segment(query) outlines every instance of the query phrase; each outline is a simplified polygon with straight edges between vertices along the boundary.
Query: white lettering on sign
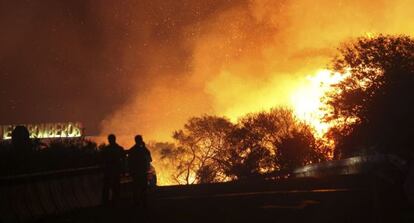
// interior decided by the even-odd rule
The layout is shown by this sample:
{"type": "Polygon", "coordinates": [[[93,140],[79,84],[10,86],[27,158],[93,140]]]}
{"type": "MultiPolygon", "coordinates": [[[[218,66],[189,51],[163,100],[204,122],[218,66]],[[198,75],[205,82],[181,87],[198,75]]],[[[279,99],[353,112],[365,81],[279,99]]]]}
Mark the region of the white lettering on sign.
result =
{"type": "MultiPolygon", "coordinates": [[[[54,123],[32,124],[18,124],[24,126],[28,129],[30,134],[30,138],[65,138],[82,137],[82,124],[78,122],[68,122],[66,123],[54,123]]],[[[0,126],[1,138],[4,140],[11,139],[12,132],[17,125],[4,125],[0,126]]]]}

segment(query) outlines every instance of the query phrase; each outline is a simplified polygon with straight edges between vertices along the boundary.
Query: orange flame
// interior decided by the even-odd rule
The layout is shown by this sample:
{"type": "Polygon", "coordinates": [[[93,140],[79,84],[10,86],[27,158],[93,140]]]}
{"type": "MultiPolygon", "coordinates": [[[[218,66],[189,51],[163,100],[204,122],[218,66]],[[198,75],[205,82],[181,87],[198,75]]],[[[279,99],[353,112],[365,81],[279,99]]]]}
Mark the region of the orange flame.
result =
{"type": "MultiPolygon", "coordinates": [[[[125,58],[124,65],[133,64],[131,76],[136,77],[138,91],[132,95],[125,105],[102,121],[102,134],[113,133],[127,136],[130,142],[134,134],[143,134],[147,140],[166,141],[171,140],[171,133],[180,128],[190,117],[205,114],[214,114],[228,117],[233,121],[247,113],[270,109],[276,106],[291,106],[298,118],[312,124],[318,137],[322,137],[332,124],[322,122],[324,104],[320,101],[324,94],[330,90],[330,85],[341,81],[341,75],[325,70],[318,70],[327,64],[340,43],[361,36],[374,37],[377,33],[414,35],[413,10],[414,6],[410,0],[378,1],[374,4],[368,0],[313,0],[291,1],[251,0],[249,1],[222,1],[235,3],[215,11],[207,4],[176,13],[155,13],[157,21],[143,21],[149,26],[144,35],[140,32],[141,28],[136,27],[138,23],[128,23],[128,46],[120,58],[125,58]],[[188,12],[200,12],[200,10],[213,11],[210,16],[192,18],[184,22],[188,12]],[[145,52],[145,63],[148,69],[136,69],[137,52],[145,52]],[[143,49],[133,47],[145,45],[143,49]],[[150,82],[143,79],[146,74],[150,82]]],[[[125,9],[128,21],[132,15],[142,15],[129,5],[125,9]]],[[[180,8],[193,5],[176,1],[180,8]]],[[[135,21],[146,20],[141,17],[135,21]]],[[[136,6],[143,8],[143,3],[136,6]]],[[[161,162],[155,158],[156,164],[161,162]]]]}
{"type": "Polygon", "coordinates": [[[306,77],[306,81],[303,86],[294,93],[291,98],[294,112],[298,118],[310,124],[314,128],[316,137],[321,139],[329,129],[334,123],[328,123],[323,121],[323,117],[324,117],[327,111],[327,106],[322,100],[326,93],[332,90],[332,85],[341,82],[344,78],[350,74],[349,72],[343,74],[325,69],[317,71],[315,75],[306,77]]]}

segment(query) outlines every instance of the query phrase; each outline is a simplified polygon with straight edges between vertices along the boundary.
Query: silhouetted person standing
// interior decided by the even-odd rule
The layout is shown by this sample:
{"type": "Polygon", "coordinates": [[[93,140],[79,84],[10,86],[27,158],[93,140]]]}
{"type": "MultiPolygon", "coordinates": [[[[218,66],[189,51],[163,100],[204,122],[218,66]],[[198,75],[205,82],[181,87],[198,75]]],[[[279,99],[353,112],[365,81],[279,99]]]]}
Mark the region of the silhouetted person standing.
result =
{"type": "Polygon", "coordinates": [[[14,149],[23,152],[28,152],[32,150],[31,142],[30,138],[30,134],[28,130],[25,126],[16,126],[12,132],[12,144],[14,149]]]}
{"type": "Polygon", "coordinates": [[[124,155],[124,149],[116,143],[116,139],[115,135],[111,134],[108,137],[109,146],[108,144],[102,151],[102,165],[104,173],[103,192],[103,203],[106,204],[109,202],[110,192],[112,192],[112,201],[115,201],[119,199],[120,191],[120,177],[123,169],[124,155]]]}
{"type": "Polygon", "coordinates": [[[13,130],[11,135],[12,139],[12,146],[13,150],[12,154],[10,158],[15,166],[11,171],[15,173],[21,173],[29,171],[37,165],[34,159],[32,159],[33,153],[33,148],[28,129],[24,126],[16,126],[13,130]]]}
{"type": "Polygon", "coordinates": [[[147,201],[148,173],[150,166],[150,162],[152,162],[150,151],[146,148],[145,144],[141,135],[137,135],[135,138],[135,144],[129,151],[128,160],[129,170],[133,180],[134,202],[138,205],[145,207],[147,206],[147,201]]]}

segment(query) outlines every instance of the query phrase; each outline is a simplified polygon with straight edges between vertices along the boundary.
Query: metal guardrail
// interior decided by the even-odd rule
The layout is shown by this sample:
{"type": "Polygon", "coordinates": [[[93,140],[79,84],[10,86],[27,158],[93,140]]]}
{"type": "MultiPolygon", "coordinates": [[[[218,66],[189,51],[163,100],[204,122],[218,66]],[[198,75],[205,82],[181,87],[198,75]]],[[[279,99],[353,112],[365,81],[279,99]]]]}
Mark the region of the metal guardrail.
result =
{"type": "Polygon", "coordinates": [[[403,170],[407,163],[403,160],[396,156],[392,155],[373,155],[369,156],[360,156],[339,160],[329,161],[321,163],[307,165],[296,169],[291,173],[295,177],[318,177],[334,175],[344,175],[367,174],[377,174],[380,172],[386,172],[396,170],[403,170]]]}

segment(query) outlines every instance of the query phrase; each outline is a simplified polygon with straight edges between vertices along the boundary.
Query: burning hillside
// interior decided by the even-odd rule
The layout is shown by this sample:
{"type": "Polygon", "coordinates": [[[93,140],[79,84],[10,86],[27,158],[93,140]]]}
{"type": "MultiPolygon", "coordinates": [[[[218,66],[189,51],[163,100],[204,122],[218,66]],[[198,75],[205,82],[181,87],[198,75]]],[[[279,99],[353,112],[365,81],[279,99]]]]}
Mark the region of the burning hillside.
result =
{"type": "MultiPolygon", "coordinates": [[[[169,141],[173,131],[180,128],[190,117],[210,114],[229,117],[233,122],[246,114],[266,110],[279,106],[290,107],[300,119],[311,124],[315,128],[317,137],[322,137],[331,125],[322,121],[324,115],[322,98],[332,84],[338,83],[344,76],[326,69],[340,44],[359,36],[374,36],[378,33],[393,34],[413,34],[413,26],[410,22],[414,5],[407,1],[378,1],[374,4],[370,1],[332,1],[326,0],[310,1],[278,1],[262,0],[240,1],[215,1],[207,3],[195,3],[184,0],[170,2],[164,1],[136,6],[114,6],[117,10],[129,12],[118,16],[128,33],[127,45],[120,60],[125,72],[130,72],[131,82],[136,82],[136,88],[128,89],[132,95],[126,103],[102,122],[102,135],[112,132],[128,138],[124,143],[131,144],[133,134],[139,133],[144,135],[147,140],[169,141]],[[136,63],[142,64],[130,69],[136,63]]],[[[105,15],[110,7],[106,6],[101,9],[105,15]]]]}
{"type": "MultiPolygon", "coordinates": [[[[309,120],[310,112],[316,109],[321,91],[316,82],[330,83],[334,80],[319,80],[328,76],[325,71],[319,71],[326,67],[340,43],[357,36],[374,35],[378,33],[412,33],[411,10],[414,6],[406,1],[379,1],[374,4],[370,1],[273,1],[263,0],[241,1],[215,1],[207,3],[194,3],[185,0],[173,2],[161,1],[136,5],[132,4],[105,6],[100,9],[108,21],[120,20],[115,25],[122,26],[129,34],[121,61],[123,72],[129,72],[131,81],[136,83],[136,88],[129,88],[133,96],[119,109],[102,123],[102,134],[114,132],[120,135],[133,135],[138,132],[150,139],[159,140],[169,140],[173,130],[179,128],[189,117],[204,114],[224,115],[234,120],[246,113],[269,109],[276,106],[293,106],[299,116],[309,120]],[[108,16],[108,10],[121,10],[126,12],[115,17],[108,16]],[[140,68],[131,69],[134,64],[140,63],[145,62],[140,68]]],[[[323,124],[317,124],[318,133],[324,131],[323,124]]]]}

